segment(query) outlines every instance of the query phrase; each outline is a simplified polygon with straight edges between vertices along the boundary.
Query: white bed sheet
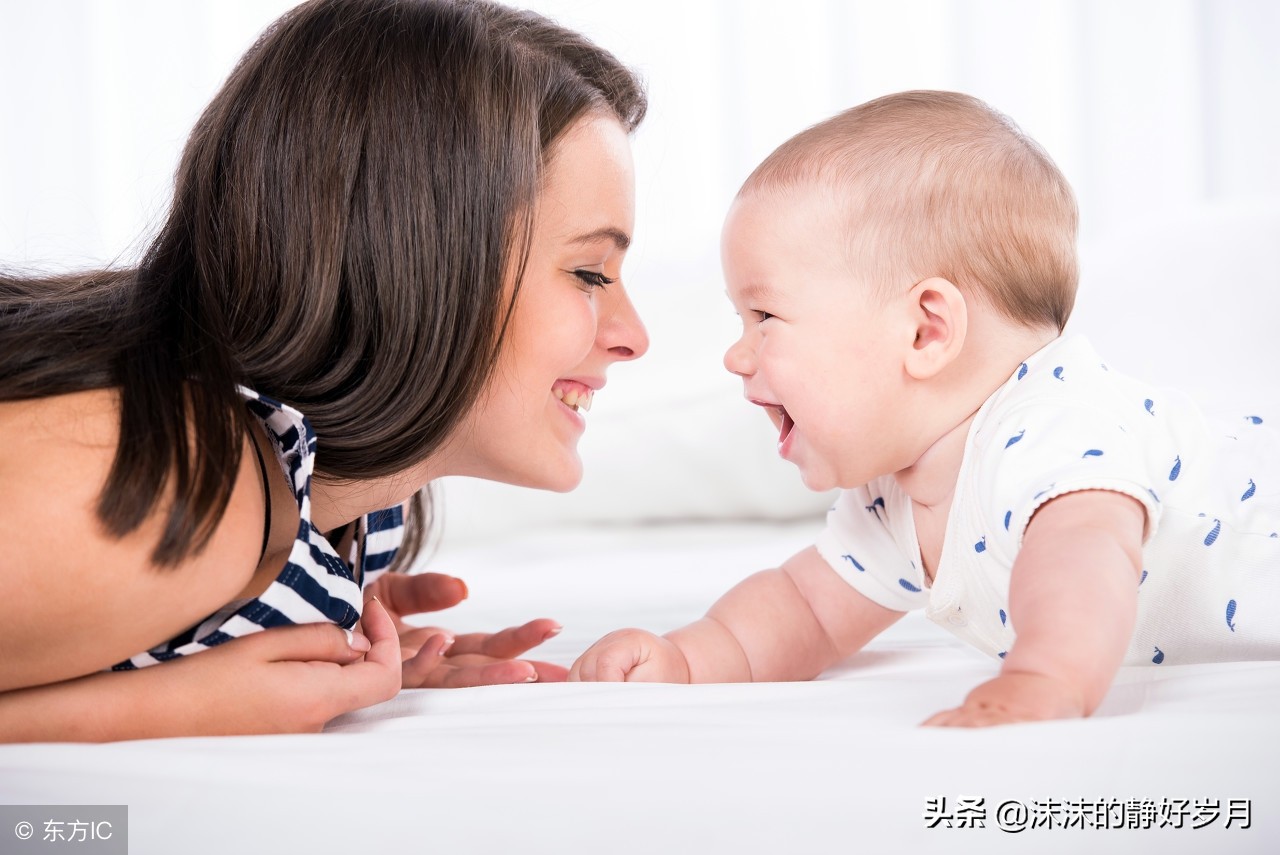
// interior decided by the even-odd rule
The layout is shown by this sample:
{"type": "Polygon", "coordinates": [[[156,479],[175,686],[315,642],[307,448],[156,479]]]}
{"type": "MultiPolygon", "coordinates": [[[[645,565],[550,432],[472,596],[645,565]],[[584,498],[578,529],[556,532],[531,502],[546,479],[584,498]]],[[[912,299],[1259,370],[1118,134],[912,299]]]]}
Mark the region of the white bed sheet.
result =
{"type": "MultiPolygon", "coordinates": [[[[811,683],[698,686],[559,684],[404,692],[388,703],[337,720],[321,735],[153,740],[93,746],[57,744],[0,747],[0,802],[11,804],[127,804],[133,854],[179,852],[737,853],[936,852],[1280,852],[1280,738],[1280,662],[1128,669],[1093,719],[973,731],[920,729],[917,722],[958,700],[997,666],[912,614],[847,663],[811,683]],[[1029,828],[1017,834],[997,828],[997,806],[1010,799],[1027,807],[1137,801],[1158,808],[1179,799],[1218,801],[1222,815],[1206,828],[1029,828]],[[960,797],[985,799],[985,828],[927,827],[928,801],[944,797],[952,810],[960,797]],[[1225,827],[1233,800],[1249,800],[1250,828],[1225,827]]],[[[775,564],[811,540],[818,521],[781,526],[764,523],[550,530],[509,540],[444,549],[431,566],[467,578],[472,598],[448,616],[457,630],[494,628],[538,616],[556,617],[566,627],[541,656],[565,664],[603,632],[629,624],[662,631],[697,617],[718,594],[750,571],[775,564]]],[[[0,828],[0,852],[6,851],[9,830],[0,828]]]]}

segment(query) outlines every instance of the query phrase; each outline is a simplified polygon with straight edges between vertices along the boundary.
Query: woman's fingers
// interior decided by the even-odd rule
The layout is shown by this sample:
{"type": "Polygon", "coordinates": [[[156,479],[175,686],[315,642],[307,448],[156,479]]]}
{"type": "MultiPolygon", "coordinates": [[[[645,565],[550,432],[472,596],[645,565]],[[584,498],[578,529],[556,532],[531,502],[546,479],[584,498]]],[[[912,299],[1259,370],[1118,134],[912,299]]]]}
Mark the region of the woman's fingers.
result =
{"type": "Polygon", "coordinates": [[[376,598],[365,604],[361,626],[371,646],[365,657],[365,662],[373,662],[386,666],[398,666],[400,662],[399,637],[394,623],[386,608],[376,598]]]}
{"type": "Polygon", "coordinates": [[[501,659],[496,662],[466,666],[455,666],[446,662],[432,672],[424,684],[425,689],[466,689],[473,686],[503,686],[509,683],[534,682],[538,679],[538,672],[531,663],[516,659],[501,659]]]}
{"type": "Polygon", "coordinates": [[[387,572],[371,585],[371,593],[377,595],[392,614],[401,617],[412,614],[443,610],[456,605],[468,596],[467,587],[461,579],[437,573],[425,573],[410,575],[387,572]]]}
{"type": "Polygon", "coordinates": [[[453,657],[445,635],[433,635],[422,647],[417,654],[403,662],[403,685],[407,687],[428,688],[459,688],[537,682],[563,682],[567,676],[567,668],[552,663],[511,659],[495,659],[475,654],[453,657]]]}
{"type": "Polygon", "coordinates": [[[444,655],[452,642],[452,638],[443,634],[433,634],[424,642],[413,656],[404,659],[402,663],[402,685],[407,688],[421,688],[430,686],[432,673],[443,666],[444,655]]]}
{"type": "Polygon", "coordinates": [[[336,625],[325,623],[316,623],[273,628],[235,639],[227,643],[238,645],[238,649],[247,650],[267,661],[320,661],[344,664],[355,662],[367,653],[371,646],[363,636],[345,631],[336,625]]]}
{"type": "Polygon", "coordinates": [[[370,646],[362,661],[353,662],[342,669],[351,709],[395,697],[401,686],[401,663],[398,633],[390,616],[378,600],[374,599],[366,602],[361,624],[370,646]]]}
{"type": "Polygon", "coordinates": [[[479,654],[501,659],[511,659],[519,656],[558,634],[561,630],[561,626],[553,620],[544,618],[531,621],[521,626],[504,629],[494,633],[472,633],[457,636],[451,655],[472,654],[479,654]]]}
{"type": "Polygon", "coordinates": [[[550,682],[565,682],[568,678],[568,669],[563,666],[551,663],[533,660],[529,660],[534,667],[538,677],[537,682],[547,683],[550,682]]]}

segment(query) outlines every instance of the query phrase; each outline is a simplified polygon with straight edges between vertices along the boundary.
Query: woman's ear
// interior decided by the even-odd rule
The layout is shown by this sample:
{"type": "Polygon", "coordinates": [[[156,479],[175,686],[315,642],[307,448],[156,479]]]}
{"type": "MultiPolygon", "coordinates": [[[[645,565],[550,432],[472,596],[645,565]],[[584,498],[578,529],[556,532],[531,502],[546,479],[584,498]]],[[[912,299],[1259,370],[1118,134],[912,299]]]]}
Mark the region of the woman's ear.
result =
{"type": "Polygon", "coordinates": [[[968,306],[963,295],[955,285],[946,279],[934,277],[922,281],[915,285],[908,294],[909,308],[914,325],[914,342],[907,355],[906,370],[911,377],[918,380],[930,380],[958,358],[963,348],[968,328],[968,306]]]}

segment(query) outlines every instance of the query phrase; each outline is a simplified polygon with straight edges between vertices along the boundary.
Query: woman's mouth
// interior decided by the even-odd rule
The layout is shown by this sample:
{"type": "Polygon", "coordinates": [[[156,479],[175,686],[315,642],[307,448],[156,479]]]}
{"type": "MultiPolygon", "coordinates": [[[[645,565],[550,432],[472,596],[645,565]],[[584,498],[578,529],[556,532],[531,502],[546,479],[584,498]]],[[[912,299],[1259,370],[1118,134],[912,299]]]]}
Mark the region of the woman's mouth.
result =
{"type": "Polygon", "coordinates": [[[562,380],[555,383],[552,390],[557,399],[576,412],[580,410],[589,412],[593,399],[594,391],[591,387],[576,381],[562,380]]]}

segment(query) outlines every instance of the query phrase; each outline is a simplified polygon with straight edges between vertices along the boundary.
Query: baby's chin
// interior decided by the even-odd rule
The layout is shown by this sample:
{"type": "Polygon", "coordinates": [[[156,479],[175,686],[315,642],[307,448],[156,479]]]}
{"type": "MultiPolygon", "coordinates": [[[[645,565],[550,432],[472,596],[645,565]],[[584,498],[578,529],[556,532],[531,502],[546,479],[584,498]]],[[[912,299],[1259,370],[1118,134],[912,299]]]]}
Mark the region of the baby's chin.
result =
{"type": "Polygon", "coordinates": [[[806,488],[814,492],[827,492],[838,488],[842,486],[829,470],[803,466],[799,467],[801,479],[806,488]]]}
{"type": "Polygon", "coordinates": [[[852,472],[846,471],[825,461],[803,461],[796,464],[805,487],[814,492],[827,492],[839,489],[853,489],[866,485],[876,476],[872,475],[868,476],[862,472],[852,472]]]}

